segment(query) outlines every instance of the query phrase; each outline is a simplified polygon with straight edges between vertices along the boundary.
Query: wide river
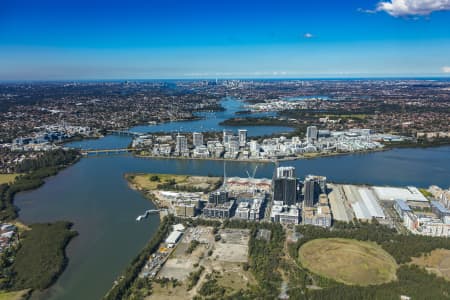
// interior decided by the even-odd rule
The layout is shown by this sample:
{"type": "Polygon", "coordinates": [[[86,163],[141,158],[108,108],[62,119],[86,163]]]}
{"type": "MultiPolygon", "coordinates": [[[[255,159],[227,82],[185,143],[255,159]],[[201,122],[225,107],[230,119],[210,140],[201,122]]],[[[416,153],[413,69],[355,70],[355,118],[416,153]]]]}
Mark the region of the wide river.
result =
{"type": "MultiPolygon", "coordinates": [[[[34,296],[43,299],[100,299],[132,259],[153,235],[159,223],[158,216],[154,215],[142,222],[136,222],[135,217],[154,206],[137,192],[129,188],[122,175],[128,172],[150,172],[222,176],[223,163],[219,161],[189,160],[172,160],[136,158],[130,155],[119,156],[94,156],[85,158],[51,178],[39,189],[18,194],[14,203],[20,208],[20,219],[26,223],[66,220],[74,222],[74,229],[79,232],[79,236],[72,240],[67,249],[69,263],[65,271],[53,286],[44,294],[34,296]]],[[[282,164],[296,166],[298,176],[302,177],[307,174],[326,175],[330,181],[402,186],[409,185],[424,187],[434,184],[447,188],[450,184],[450,146],[436,148],[418,149],[399,149],[381,152],[285,162],[282,164]]],[[[183,126],[184,131],[224,129],[216,124],[224,116],[230,115],[230,110],[222,113],[209,114],[207,121],[177,122],[183,126]],[[201,122],[208,124],[207,128],[201,126],[201,122]]],[[[102,148],[121,147],[129,143],[130,139],[126,137],[109,136],[102,139],[75,143],[71,145],[86,148],[102,148]]],[[[246,170],[254,169],[255,163],[227,162],[227,176],[246,176],[246,170]]],[[[153,126],[132,128],[144,132],[154,127],[153,132],[178,130],[172,123],[153,126]]],[[[272,177],[274,164],[260,164],[256,176],[261,177],[272,177]]],[[[225,107],[236,109],[236,100],[227,100],[225,107]]],[[[286,131],[286,128],[271,128],[271,132],[286,131]]],[[[254,129],[267,133],[266,127],[259,127],[254,129]]]]}

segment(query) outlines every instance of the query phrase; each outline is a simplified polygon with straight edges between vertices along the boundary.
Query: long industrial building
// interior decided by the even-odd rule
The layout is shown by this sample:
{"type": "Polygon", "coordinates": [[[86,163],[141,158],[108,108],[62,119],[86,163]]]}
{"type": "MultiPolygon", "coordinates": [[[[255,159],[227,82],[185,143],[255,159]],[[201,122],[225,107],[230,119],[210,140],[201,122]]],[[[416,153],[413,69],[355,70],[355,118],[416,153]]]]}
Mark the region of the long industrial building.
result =
{"type": "Polygon", "coordinates": [[[402,199],[406,201],[428,202],[427,198],[415,187],[410,186],[405,188],[389,187],[372,187],[378,199],[382,201],[393,201],[396,199],[402,199]]]}
{"type": "Polygon", "coordinates": [[[352,205],[356,218],[369,220],[373,218],[384,219],[386,218],[385,215],[374,194],[370,189],[366,188],[358,188],[359,200],[352,204],[352,205]]]}
{"type": "Polygon", "coordinates": [[[170,235],[166,238],[165,242],[168,246],[168,247],[172,248],[178,241],[183,233],[179,231],[175,230],[170,233],[170,235]]]}

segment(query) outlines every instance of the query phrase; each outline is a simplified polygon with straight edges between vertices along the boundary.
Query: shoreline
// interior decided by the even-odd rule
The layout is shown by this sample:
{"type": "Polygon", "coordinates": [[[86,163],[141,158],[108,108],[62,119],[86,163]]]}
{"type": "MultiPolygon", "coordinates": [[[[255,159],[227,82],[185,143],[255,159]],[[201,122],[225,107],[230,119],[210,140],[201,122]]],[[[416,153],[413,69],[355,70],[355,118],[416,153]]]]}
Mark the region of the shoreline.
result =
{"type": "Polygon", "coordinates": [[[172,160],[191,160],[212,161],[229,161],[240,162],[259,163],[257,162],[264,163],[274,163],[275,161],[276,160],[263,159],[265,160],[251,159],[236,159],[214,158],[198,158],[190,157],[168,156],[159,156],[147,155],[133,154],[134,157],[146,159],[151,159],[172,160]]]}
{"type": "MultiPolygon", "coordinates": [[[[61,221],[48,222],[26,223],[20,220],[20,209],[14,204],[15,196],[19,193],[32,191],[44,186],[47,180],[58,175],[62,171],[72,166],[81,161],[82,156],[79,153],[72,162],[54,166],[49,166],[27,172],[21,175],[24,176],[31,175],[37,172],[40,176],[34,179],[38,181],[30,186],[11,192],[11,196],[10,203],[15,211],[15,215],[13,219],[1,221],[4,222],[9,222],[23,228],[22,230],[27,231],[32,230],[32,226],[36,224],[56,224],[61,221]],[[48,173],[40,174],[42,170],[46,170],[48,173]]],[[[65,270],[69,262],[69,258],[67,255],[67,248],[69,244],[79,233],[73,229],[74,222],[66,220],[61,222],[66,222],[68,227],[67,229],[70,233],[58,248],[62,253],[63,257],[63,261],[58,267],[58,269],[51,280],[50,284],[40,291],[40,289],[30,288],[25,299],[29,299],[34,293],[44,293],[50,289],[58,280],[65,270]]],[[[8,189],[14,186],[14,182],[8,184],[8,189]]]]}
{"type": "MultiPolygon", "coordinates": [[[[402,144],[397,145],[388,143],[383,144],[383,148],[372,149],[349,152],[338,152],[316,153],[312,153],[312,155],[300,155],[300,156],[271,159],[258,159],[254,158],[250,159],[228,158],[219,158],[211,157],[205,158],[193,157],[171,156],[156,156],[149,154],[135,154],[139,150],[132,148],[128,148],[134,157],[150,159],[181,160],[192,160],[215,161],[226,161],[256,163],[272,163],[292,161],[307,159],[312,159],[356,154],[366,154],[397,149],[423,149],[450,146],[450,141],[446,141],[442,142],[434,142],[423,144],[414,143],[402,144]]],[[[111,135],[111,134],[103,136],[105,137],[111,135]]],[[[88,149],[80,149],[82,151],[88,149]]],[[[161,132],[163,135],[165,132],[161,132]]]]}
{"type": "Polygon", "coordinates": [[[152,203],[157,209],[161,209],[161,205],[153,198],[156,197],[152,194],[153,197],[150,197],[145,194],[145,191],[142,189],[135,183],[130,178],[130,176],[141,175],[147,174],[145,173],[125,173],[123,176],[123,177],[126,181],[129,188],[138,192],[143,195],[144,198],[152,202],[152,203]]]}
{"type": "MultiPolygon", "coordinates": [[[[156,209],[160,210],[163,208],[158,198],[150,191],[148,191],[149,193],[148,194],[135,183],[130,178],[130,176],[145,174],[146,173],[125,173],[123,176],[124,180],[126,181],[129,188],[138,192],[142,197],[148,201],[149,201],[154,205],[156,209]]],[[[160,222],[164,219],[165,214],[161,213],[163,212],[161,211],[158,212],[160,222]]]]}
{"type": "Polygon", "coordinates": [[[228,158],[198,158],[192,157],[170,156],[159,156],[136,154],[132,154],[134,157],[148,159],[153,159],[176,160],[189,160],[212,161],[228,161],[248,163],[272,163],[293,161],[300,160],[307,160],[321,158],[359,154],[367,154],[379,152],[388,151],[396,148],[380,148],[378,149],[364,150],[360,151],[346,152],[317,153],[312,153],[315,155],[307,156],[302,156],[290,157],[275,159],[250,159],[228,158]]]}
{"type": "Polygon", "coordinates": [[[64,147],[65,145],[65,144],[69,143],[85,141],[93,140],[97,140],[102,138],[106,136],[102,134],[99,135],[93,136],[75,136],[64,140],[58,143],[55,143],[64,147]]]}
{"type": "MultiPolygon", "coordinates": [[[[41,222],[26,225],[15,219],[14,224],[20,224],[25,227],[20,235],[21,245],[22,243],[32,237],[22,236],[24,233],[29,234],[33,234],[35,231],[38,232],[43,229],[33,228],[35,226],[39,227],[46,226],[50,226],[54,227],[63,224],[65,232],[63,240],[59,243],[55,244],[55,250],[60,252],[61,256],[60,264],[55,269],[53,274],[43,289],[36,287],[31,287],[29,286],[23,287],[28,291],[26,297],[20,299],[24,300],[36,297],[40,299],[49,293],[50,289],[54,286],[66,269],[70,261],[67,252],[67,248],[71,241],[79,235],[77,231],[73,229],[74,223],[69,221],[41,222]]],[[[0,290],[0,292],[17,292],[18,290],[8,288],[4,290],[0,290]]],[[[45,274],[45,271],[41,270],[38,274],[47,276],[50,274],[45,274]]]]}
{"type": "MultiPolygon", "coordinates": [[[[56,273],[52,279],[52,282],[42,291],[46,291],[54,285],[62,274],[63,274],[67,267],[69,262],[69,259],[67,255],[67,248],[70,242],[80,234],[77,231],[73,230],[74,223],[69,221],[65,221],[68,222],[68,228],[67,228],[70,233],[60,246],[59,248],[63,255],[63,261],[61,266],[57,273],[56,273]]],[[[33,294],[33,291],[30,293],[33,294]]]]}
{"type": "MultiPolygon", "coordinates": [[[[144,123],[131,124],[130,126],[117,129],[101,129],[100,131],[104,130],[104,132],[107,132],[111,130],[120,130],[129,131],[132,129],[131,128],[143,126],[155,126],[163,124],[167,124],[171,123],[182,122],[194,121],[205,120],[206,118],[202,116],[195,116],[191,118],[182,118],[174,120],[170,120],[158,121],[154,124],[147,123],[143,122],[144,123]]],[[[210,111],[201,111],[195,113],[210,112],[220,112],[218,111],[212,110],[210,111]]],[[[112,134],[106,134],[102,136],[105,137],[112,134]]],[[[146,133],[141,133],[144,134],[148,134],[146,133]]]]}
{"type": "MultiPolygon", "coordinates": [[[[6,219],[0,221],[8,221],[12,222],[16,221],[20,222],[19,218],[20,214],[20,210],[14,203],[15,197],[17,193],[26,192],[32,191],[41,187],[45,184],[48,179],[58,175],[59,172],[81,161],[82,155],[78,152],[79,153],[74,160],[69,163],[53,166],[48,166],[26,172],[21,174],[21,177],[26,177],[30,175],[39,174],[33,178],[24,179],[30,181],[31,181],[31,185],[28,181],[28,186],[26,185],[21,187],[17,190],[9,191],[10,197],[9,204],[12,205],[15,215],[10,219],[6,218],[6,219]]],[[[8,185],[8,189],[14,188],[14,185],[17,179],[8,185]]],[[[28,223],[24,225],[29,225],[28,223]]],[[[6,199],[2,199],[3,201],[6,199]]]]}
{"type": "Polygon", "coordinates": [[[385,148],[390,149],[403,149],[408,148],[415,149],[420,148],[424,149],[429,148],[434,148],[439,147],[450,146],[450,140],[445,140],[441,142],[428,142],[424,144],[418,143],[400,144],[394,145],[396,144],[390,144],[388,143],[384,144],[385,148]]]}
{"type": "Polygon", "coordinates": [[[378,152],[382,152],[392,150],[395,148],[390,149],[382,148],[378,148],[380,149],[365,150],[350,152],[341,152],[321,153],[317,153],[317,155],[307,156],[296,157],[294,158],[281,159],[277,160],[280,162],[289,161],[304,160],[308,160],[338,156],[358,155],[369,154],[378,152]]]}

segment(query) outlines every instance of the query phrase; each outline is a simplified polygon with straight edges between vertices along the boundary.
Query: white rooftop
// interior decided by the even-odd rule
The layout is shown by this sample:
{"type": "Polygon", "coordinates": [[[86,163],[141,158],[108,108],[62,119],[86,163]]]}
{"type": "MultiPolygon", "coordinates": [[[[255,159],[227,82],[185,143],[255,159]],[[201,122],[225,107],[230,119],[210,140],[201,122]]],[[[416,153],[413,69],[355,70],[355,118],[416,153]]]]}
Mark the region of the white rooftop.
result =
{"type": "Polygon", "coordinates": [[[176,231],[184,232],[183,231],[185,230],[185,226],[184,225],[180,223],[180,224],[173,225],[173,229],[176,231]]]}
{"type": "Polygon", "coordinates": [[[358,192],[360,196],[360,200],[352,204],[353,209],[357,218],[360,219],[372,219],[373,217],[378,218],[385,218],[385,216],[382,209],[377,201],[375,196],[372,191],[366,188],[358,188],[358,192]]]}
{"type": "Polygon", "coordinates": [[[175,244],[178,240],[182,234],[180,231],[175,231],[177,230],[173,231],[172,231],[165,241],[168,244],[175,244]]]}
{"type": "Polygon", "coordinates": [[[406,201],[415,201],[426,202],[428,201],[424,195],[415,187],[400,188],[394,187],[372,187],[378,199],[384,201],[393,201],[396,199],[402,199],[406,201]]]}

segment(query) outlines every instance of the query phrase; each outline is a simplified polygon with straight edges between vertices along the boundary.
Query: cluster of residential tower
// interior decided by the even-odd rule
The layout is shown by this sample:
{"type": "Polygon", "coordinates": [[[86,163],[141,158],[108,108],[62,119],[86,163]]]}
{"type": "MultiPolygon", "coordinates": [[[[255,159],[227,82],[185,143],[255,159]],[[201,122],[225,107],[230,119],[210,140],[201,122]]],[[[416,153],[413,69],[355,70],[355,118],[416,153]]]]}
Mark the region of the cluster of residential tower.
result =
{"type": "Polygon", "coordinates": [[[306,133],[306,139],[301,139],[298,135],[290,138],[283,136],[259,140],[253,139],[248,140],[248,130],[239,128],[237,135],[232,130],[223,130],[222,139],[210,139],[206,141],[202,132],[193,132],[192,137],[183,134],[158,136],[142,135],[133,140],[132,147],[148,151],[149,155],[160,156],[203,158],[209,158],[265,160],[289,158],[293,158],[306,153],[323,153],[364,151],[382,148],[384,141],[397,141],[403,139],[402,137],[382,134],[375,134],[369,129],[353,129],[346,131],[338,131],[320,130],[315,126],[308,126],[306,133]],[[192,144],[188,143],[191,139],[192,144]]]}

